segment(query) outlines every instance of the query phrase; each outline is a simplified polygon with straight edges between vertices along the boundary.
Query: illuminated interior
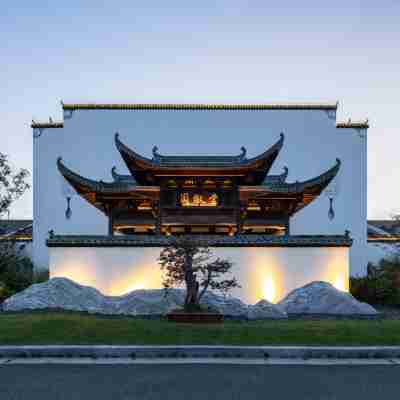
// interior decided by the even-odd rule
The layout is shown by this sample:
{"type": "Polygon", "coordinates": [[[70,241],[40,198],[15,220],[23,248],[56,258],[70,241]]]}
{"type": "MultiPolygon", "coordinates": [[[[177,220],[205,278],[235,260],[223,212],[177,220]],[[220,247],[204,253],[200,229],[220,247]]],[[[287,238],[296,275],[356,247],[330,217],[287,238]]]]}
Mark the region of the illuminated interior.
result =
{"type": "Polygon", "coordinates": [[[180,198],[180,202],[183,207],[216,207],[218,204],[218,195],[215,193],[201,193],[203,194],[196,193],[192,193],[184,192],[186,193],[181,193],[180,198]]]}

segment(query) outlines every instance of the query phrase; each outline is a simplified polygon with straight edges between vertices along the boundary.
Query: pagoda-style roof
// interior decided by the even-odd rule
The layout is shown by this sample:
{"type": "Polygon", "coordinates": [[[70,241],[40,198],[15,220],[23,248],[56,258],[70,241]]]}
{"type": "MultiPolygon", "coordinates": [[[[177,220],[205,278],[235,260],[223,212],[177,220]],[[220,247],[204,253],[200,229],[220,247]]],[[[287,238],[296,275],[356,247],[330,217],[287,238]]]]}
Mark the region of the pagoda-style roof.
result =
{"type": "Polygon", "coordinates": [[[284,200],[288,204],[287,199],[292,203],[288,209],[290,210],[289,215],[292,215],[317,198],[335,177],[340,169],[341,161],[336,158],[336,164],[328,170],[315,178],[301,182],[288,183],[282,178],[286,179],[286,172],[280,176],[281,179],[268,180],[268,176],[262,185],[258,186],[239,186],[240,199],[243,200],[284,200]]]}
{"type": "Polygon", "coordinates": [[[98,208],[103,212],[107,214],[108,210],[105,204],[110,201],[126,200],[138,198],[139,199],[157,199],[159,196],[159,186],[140,186],[132,179],[117,179],[112,182],[97,181],[86,178],[66,167],[60,157],[57,161],[57,166],[59,171],[67,181],[75,190],[80,195],[90,203],[98,208]]]}
{"type": "Polygon", "coordinates": [[[114,136],[116,145],[130,172],[137,182],[144,185],[153,184],[157,181],[159,176],[190,176],[194,175],[213,176],[239,176],[241,184],[258,184],[262,183],[283,146],[284,136],[282,132],[280,138],[277,142],[261,154],[252,158],[246,158],[246,150],[243,146],[240,154],[231,156],[170,156],[158,154],[158,147],[153,147],[153,155],[152,159],[143,156],[133,150],[124,144],[120,139],[118,133],[114,136]]]}

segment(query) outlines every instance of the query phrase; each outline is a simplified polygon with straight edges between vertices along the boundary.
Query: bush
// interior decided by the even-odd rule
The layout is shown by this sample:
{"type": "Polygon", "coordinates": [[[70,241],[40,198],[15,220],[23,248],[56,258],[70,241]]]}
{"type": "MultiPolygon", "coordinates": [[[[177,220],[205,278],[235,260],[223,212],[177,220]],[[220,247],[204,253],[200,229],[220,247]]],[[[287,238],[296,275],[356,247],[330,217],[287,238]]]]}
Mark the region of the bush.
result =
{"type": "Polygon", "coordinates": [[[0,303],[12,295],[29,287],[32,283],[36,283],[46,281],[48,278],[48,271],[40,271],[34,274],[34,267],[32,261],[22,253],[22,249],[17,242],[8,241],[0,243],[0,303]]]}
{"type": "Polygon", "coordinates": [[[366,277],[350,277],[350,292],[357,300],[378,305],[383,305],[400,306],[400,258],[394,258],[392,259],[383,259],[376,265],[372,264],[368,264],[367,273],[366,277]]]}

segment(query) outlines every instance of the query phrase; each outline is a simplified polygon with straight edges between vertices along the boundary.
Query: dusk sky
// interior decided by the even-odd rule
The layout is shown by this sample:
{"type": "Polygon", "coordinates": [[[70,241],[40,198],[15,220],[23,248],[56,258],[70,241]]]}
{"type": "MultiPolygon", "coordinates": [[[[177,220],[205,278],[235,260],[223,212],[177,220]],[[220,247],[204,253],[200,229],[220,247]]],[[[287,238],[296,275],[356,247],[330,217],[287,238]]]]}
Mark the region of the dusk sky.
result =
{"type": "MultiPolygon", "coordinates": [[[[1,144],[0,151],[8,154],[14,166],[32,170],[32,139],[31,120],[62,119],[60,102],[155,102],[258,103],[308,101],[340,101],[338,120],[369,118],[371,126],[368,133],[368,218],[385,218],[400,210],[400,159],[400,0],[363,1],[337,0],[332,2],[310,1],[189,1],[66,1],[16,0],[2,4],[0,19],[1,144]]],[[[32,218],[32,194],[31,190],[11,209],[11,218],[32,218]]]]}

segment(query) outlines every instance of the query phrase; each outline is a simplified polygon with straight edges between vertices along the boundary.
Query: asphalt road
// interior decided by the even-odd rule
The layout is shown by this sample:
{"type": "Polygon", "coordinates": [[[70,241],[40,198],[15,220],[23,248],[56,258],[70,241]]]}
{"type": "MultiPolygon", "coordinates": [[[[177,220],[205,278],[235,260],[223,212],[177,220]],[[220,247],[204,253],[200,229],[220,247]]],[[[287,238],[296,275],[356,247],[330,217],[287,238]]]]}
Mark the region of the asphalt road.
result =
{"type": "Polygon", "coordinates": [[[385,366],[340,366],[336,365],[322,366],[280,365],[0,365],[0,400],[28,399],[53,400],[96,399],[94,400],[147,399],[202,400],[209,399],[228,400],[241,399],[296,399],[319,400],[348,399],[379,400],[400,398],[400,366],[391,365],[385,366]]]}

